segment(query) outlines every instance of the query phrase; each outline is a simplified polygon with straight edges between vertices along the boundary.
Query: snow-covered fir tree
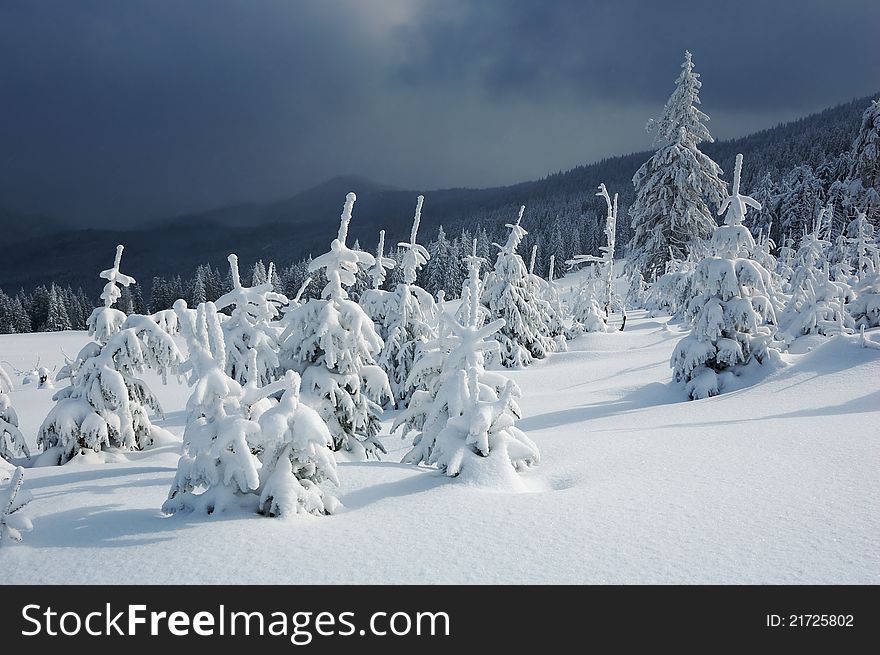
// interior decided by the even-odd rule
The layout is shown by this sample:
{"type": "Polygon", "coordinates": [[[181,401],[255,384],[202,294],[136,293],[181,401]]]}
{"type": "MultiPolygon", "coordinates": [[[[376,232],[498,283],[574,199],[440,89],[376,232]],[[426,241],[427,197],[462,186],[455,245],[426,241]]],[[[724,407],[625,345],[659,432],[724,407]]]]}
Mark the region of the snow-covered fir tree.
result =
{"type": "Polygon", "coordinates": [[[552,336],[565,335],[565,320],[566,312],[562,302],[562,294],[559,285],[556,281],[556,263],[555,256],[551,255],[549,259],[548,276],[546,290],[546,299],[549,304],[552,311],[552,321],[549,326],[549,331],[552,336]]]}
{"type": "MultiPolygon", "coordinates": [[[[237,256],[231,253],[228,257],[232,289],[216,301],[217,310],[232,308],[230,316],[222,324],[227,351],[225,361],[227,374],[241,384],[255,376],[261,386],[269,383],[278,377],[278,334],[276,328],[269,324],[279,316],[281,307],[287,305],[289,301],[285,296],[274,291],[271,282],[265,281],[256,286],[244,287],[241,283],[237,256]],[[256,352],[256,371],[248,371],[250,350],[256,352]]],[[[252,278],[268,280],[266,271],[256,269],[252,278]]]]}
{"type": "Polygon", "coordinates": [[[638,309],[643,308],[645,304],[648,284],[645,281],[641,271],[633,270],[630,275],[629,283],[624,301],[624,304],[631,309],[638,309]]]}
{"type": "MultiPolygon", "coordinates": [[[[602,269],[591,263],[577,287],[573,289],[568,303],[571,320],[571,325],[566,334],[569,339],[575,338],[583,333],[602,332],[609,332],[608,318],[598,299],[604,292],[604,275],[602,269]]],[[[575,264],[574,259],[568,261],[575,264]]]]}
{"type": "Polygon", "coordinates": [[[354,283],[359,268],[372,266],[376,260],[367,253],[350,249],[345,245],[356,195],[350,192],[346,198],[337,238],[332,241],[330,251],[311,261],[310,272],[325,271],[327,280],[320,299],[312,299],[285,315],[286,327],[281,338],[284,368],[298,371],[302,378],[302,392],[328,425],[333,439],[334,450],[346,449],[358,456],[376,455],[384,450],[378,438],[381,409],[378,404],[391,397],[388,377],[375,360],[383,348],[383,342],[370,318],[359,305],[347,297],[346,288],[354,283]]]}
{"type": "Polygon", "coordinates": [[[694,271],[694,288],[699,294],[690,303],[689,309],[694,316],[692,332],[678,343],[671,360],[674,380],[684,384],[690,399],[706,398],[722,392],[732,376],[736,376],[743,367],[753,362],[763,363],[770,355],[772,331],[765,323],[774,319],[772,306],[767,291],[771,276],[760,264],[748,258],[755,246],[754,239],[743,223],[748,208],[760,209],[760,203],[740,193],[742,155],[737,155],[732,194],[723,201],[719,213],[726,212],[724,224],[716,229],[710,243],[712,255],[701,260],[694,271]]]}
{"type": "Polygon", "coordinates": [[[48,317],[45,325],[42,331],[51,332],[65,331],[72,329],[72,325],[68,315],[64,299],[60,289],[54,284],[52,284],[50,290],[48,313],[48,317]]]}
{"type": "Polygon", "coordinates": [[[809,165],[803,164],[792,169],[784,178],[779,201],[779,234],[801,235],[810,229],[817,215],[823,208],[823,191],[821,181],[817,178],[809,165]]]}
{"type": "Polygon", "coordinates": [[[430,293],[435,294],[442,289],[447,292],[447,298],[452,289],[451,282],[456,264],[452,246],[442,225],[438,229],[437,238],[429,244],[428,250],[431,264],[427,268],[427,278],[425,287],[430,293]]]}
{"type": "Polygon", "coordinates": [[[778,213],[780,197],[778,187],[769,172],[765,172],[757,186],[754,198],[761,206],[761,210],[750,212],[747,217],[745,225],[753,235],[765,233],[769,236],[774,225],[778,225],[778,213]]]}
{"type": "MultiPolygon", "coordinates": [[[[855,289],[856,297],[847,305],[847,309],[853,320],[854,327],[859,329],[880,327],[880,273],[873,272],[864,275],[859,279],[855,289]]],[[[880,271],[880,256],[875,262],[875,270],[880,271]]]]}
{"type": "Polygon", "coordinates": [[[221,325],[215,306],[210,302],[199,305],[195,312],[188,311],[184,300],[177,300],[175,305],[181,332],[186,341],[189,354],[188,359],[180,368],[194,389],[187,403],[187,421],[183,439],[183,450],[175,477],[162,511],[167,514],[193,511],[210,514],[232,508],[255,504],[255,493],[260,486],[259,473],[260,463],[249,444],[259,436],[260,426],[246,415],[243,402],[244,390],[240,384],[226,373],[225,359],[227,350],[221,325]]]}
{"type": "Polygon", "coordinates": [[[606,331],[610,312],[614,309],[625,312],[625,303],[614,293],[614,259],[616,226],[618,210],[618,194],[612,200],[603,182],[596,195],[605,199],[607,210],[605,227],[606,245],[599,247],[603,254],[599,257],[592,255],[579,254],[567,262],[571,269],[585,262],[593,264],[591,272],[601,277],[602,283],[597,285],[592,275],[588,276],[580,286],[572,302],[572,315],[574,323],[570,335],[575,336],[581,332],[606,331]]]}
{"type": "Polygon", "coordinates": [[[443,315],[440,335],[423,349],[411,375],[421,386],[413,395],[409,405],[396,419],[392,431],[402,428],[404,436],[415,431],[413,447],[404,458],[404,462],[435,466],[445,474],[479,485],[516,487],[521,484],[516,473],[540,460],[538,448],[514,423],[521,414],[515,399],[521,394],[517,385],[503,375],[485,370],[486,355],[499,350],[499,343],[491,337],[503,326],[503,318],[484,324],[485,313],[480,306],[479,256],[468,257],[467,292],[462,294],[466,307],[466,320],[462,321],[443,315]]]}
{"type": "Polygon", "coordinates": [[[103,307],[95,308],[87,320],[87,328],[91,336],[100,344],[106,343],[112,335],[116,333],[126,319],[126,313],[114,308],[114,304],[119,300],[122,294],[122,289],[136,283],[135,279],[121,272],[120,267],[124,246],[120,244],[116,249],[114,264],[112,268],[102,271],[98,276],[107,280],[100,297],[104,303],[103,307]]]}
{"type": "Polygon", "coordinates": [[[685,259],[694,240],[710,238],[716,225],[709,203],[719,204],[726,194],[726,184],[721,178],[721,169],[713,160],[699,150],[699,143],[714,141],[705,123],[709,118],[698,108],[701,83],[694,69],[690,53],[686,52],[681,74],[676,81],[676,88],[658,120],[649,122],[649,129],[655,130],[657,143],[662,144],[659,150],[638,170],[633,179],[636,197],[629,210],[632,221],[633,235],[629,245],[628,270],[639,269],[648,280],[663,271],[665,264],[670,258],[685,259]]]}
{"type": "Polygon", "coordinates": [[[618,194],[614,195],[613,202],[604,184],[599,184],[599,191],[595,194],[605,199],[607,210],[605,227],[606,245],[599,248],[603,254],[599,257],[591,255],[578,254],[567,263],[572,267],[588,262],[594,262],[599,266],[604,282],[601,295],[598,299],[606,315],[610,313],[614,299],[614,273],[613,269],[614,261],[616,226],[618,210],[618,194]]]}
{"type": "Polygon", "coordinates": [[[29,457],[30,453],[25,439],[19,428],[19,421],[9,395],[13,388],[12,380],[0,364],[0,459],[10,460],[14,457],[29,457]]]}
{"type": "Polygon", "coordinates": [[[850,155],[851,167],[849,171],[851,205],[866,213],[867,219],[872,225],[880,225],[880,99],[873,101],[863,114],[859,132],[853,143],[850,155]]]}
{"type": "Polygon", "coordinates": [[[868,221],[866,212],[857,212],[856,216],[847,226],[844,234],[847,246],[846,261],[852,267],[853,273],[858,280],[871,276],[877,272],[875,262],[880,252],[875,235],[875,227],[868,221]]]}
{"type": "Polygon", "coordinates": [[[385,230],[380,230],[376,256],[374,264],[367,271],[371,280],[371,288],[365,290],[361,295],[358,301],[366,313],[374,322],[384,341],[385,337],[384,333],[390,302],[391,293],[383,289],[389,270],[394,270],[397,266],[397,260],[385,256],[385,230]]]}
{"type": "Polygon", "coordinates": [[[19,512],[33,499],[29,491],[21,490],[24,478],[24,468],[15,468],[7,488],[0,491],[0,546],[9,541],[21,541],[23,532],[32,530],[33,526],[29,518],[19,512]]]}
{"type": "Polygon", "coordinates": [[[405,404],[411,393],[407,380],[420,347],[436,336],[434,325],[436,318],[436,309],[433,296],[416,284],[418,273],[429,260],[429,253],[425,247],[417,243],[417,238],[424,196],[418,196],[409,242],[399,242],[398,247],[402,249],[403,255],[400,265],[402,276],[401,281],[387,298],[387,307],[382,328],[383,348],[378,358],[379,363],[388,376],[394,400],[405,404]]]}
{"type": "Polygon", "coordinates": [[[281,393],[280,401],[259,416],[259,433],[253,444],[261,463],[259,471],[259,511],[269,516],[289,516],[301,513],[320,515],[333,513],[339,506],[338,499],[321,487],[326,481],[338,486],[335,457],[332,451],[333,440],[327,425],[316,411],[300,400],[300,375],[289,370],[283,378],[257,392],[262,396],[281,393]]]}
{"type": "MultiPolygon", "coordinates": [[[[261,387],[253,379],[244,387],[226,373],[224,334],[216,307],[211,302],[200,305],[195,311],[188,310],[184,301],[180,300],[174,305],[190,355],[181,370],[187,374],[193,391],[187,404],[188,417],[184,435],[184,450],[163,511],[168,514],[193,511],[211,514],[236,507],[256,510],[271,516],[287,516],[299,513],[326,514],[339,507],[337,499],[323,491],[320,484],[326,480],[338,484],[329,430],[315,411],[300,401],[300,377],[290,370],[281,379],[261,387]]],[[[251,360],[257,355],[250,351],[251,360]]]]}
{"type": "Polygon", "coordinates": [[[831,245],[825,237],[830,219],[827,209],[822,209],[817,214],[811,230],[803,235],[793,259],[791,278],[788,284],[790,297],[780,318],[778,337],[788,345],[801,336],[811,334],[831,335],[852,332],[854,325],[853,320],[845,306],[855,296],[848,282],[832,281],[828,257],[828,251],[831,245]]]}
{"type": "Polygon", "coordinates": [[[493,269],[488,275],[482,290],[482,304],[488,308],[491,320],[503,319],[505,324],[493,334],[501,347],[499,353],[500,363],[506,367],[520,367],[529,365],[534,358],[543,358],[559,349],[559,344],[550,334],[548,309],[550,305],[539,297],[538,290],[531,281],[525,264],[517,249],[522,239],[528,232],[520,225],[526,206],[521,206],[515,223],[505,225],[511,231],[504,245],[495,244],[499,250],[493,269]]]}
{"type": "Polygon", "coordinates": [[[133,279],[119,272],[119,265],[122,249],[119,245],[114,267],[100,274],[108,281],[102,294],[106,306],[95,310],[89,320],[89,333],[95,340],[87,344],[74,359],[59,371],[57,379],[70,379],[70,384],[52,396],[57,402],[40,427],[37,440],[44,450],[54,449],[61,465],[84,450],[100,451],[110,446],[128,449],[142,449],[152,444],[154,439],[153,427],[149,419],[150,411],[162,418],[163,412],[157,398],[139,375],[149,368],[164,378],[175,371],[180,362],[180,354],[171,336],[148,317],[139,315],[126,317],[111,306],[120,296],[118,284],[132,283],[133,279]]]}
{"type": "MultiPolygon", "coordinates": [[[[253,267],[251,277],[251,287],[258,287],[269,282],[266,266],[262,260],[258,260],[253,267]]],[[[231,272],[230,278],[234,288],[236,283],[237,272],[231,272]]],[[[241,286],[239,279],[238,285],[241,286]]],[[[221,309],[219,305],[217,309],[221,309]]]]}

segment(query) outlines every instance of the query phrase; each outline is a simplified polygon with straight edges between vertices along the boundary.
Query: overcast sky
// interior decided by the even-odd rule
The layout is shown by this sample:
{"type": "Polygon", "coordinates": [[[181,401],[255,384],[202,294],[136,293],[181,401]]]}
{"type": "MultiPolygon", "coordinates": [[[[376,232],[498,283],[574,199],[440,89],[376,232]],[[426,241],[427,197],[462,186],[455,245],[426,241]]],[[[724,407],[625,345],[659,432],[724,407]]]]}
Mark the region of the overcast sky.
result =
{"type": "Polygon", "coordinates": [[[880,91],[880,1],[724,1],[406,0],[3,0],[0,4],[0,207],[84,220],[130,220],[236,203],[278,199],[339,174],[356,173],[390,185],[423,190],[449,186],[488,186],[531,179],[607,156],[651,147],[644,122],[658,113],[671,91],[686,47],[703,79],[702,99],[715,137],[736,136],[860,96],[880,91]]]}

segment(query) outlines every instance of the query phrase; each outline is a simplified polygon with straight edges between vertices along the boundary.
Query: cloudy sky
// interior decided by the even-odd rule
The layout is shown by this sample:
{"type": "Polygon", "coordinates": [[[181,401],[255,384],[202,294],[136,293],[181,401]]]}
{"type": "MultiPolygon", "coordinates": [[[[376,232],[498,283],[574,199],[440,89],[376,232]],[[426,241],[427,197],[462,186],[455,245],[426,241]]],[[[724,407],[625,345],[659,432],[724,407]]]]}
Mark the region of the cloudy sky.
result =
{"type": "Polygon", "coordinates": [[[0,5],[0,207],[89,221],[132,220],[242,202],[278,199],[338,174],[357,173],[386,184],[416,189],[507,184],[651,145],[643,124],[663,108],[686,48],[691,50],[704,83],[702,97],[715,137],[736,136],[860,96],[880,91],[880,3],[875,0],[722,1],[408,0],[5,0],[0,5]]]}

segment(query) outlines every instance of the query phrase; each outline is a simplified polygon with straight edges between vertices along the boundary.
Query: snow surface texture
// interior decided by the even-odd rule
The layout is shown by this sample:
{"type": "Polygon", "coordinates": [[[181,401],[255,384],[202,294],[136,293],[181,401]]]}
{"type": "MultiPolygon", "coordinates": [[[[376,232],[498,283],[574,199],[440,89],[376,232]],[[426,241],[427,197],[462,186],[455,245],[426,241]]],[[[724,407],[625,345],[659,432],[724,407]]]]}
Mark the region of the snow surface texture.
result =
{"type": "MultiPolygon", "coordinates": [[[[398,463],[411,443],[385,437],[389,452],[382,462],[339,462],[339,514],[274,521],[245,511],[210,518],[183,515],[166,518],[159,512],[177,468],[180,442],[136,452],[107,451],[77,458],[65,466],[27,469],[24,487],[35,497],[25,510],[35,526],[22,542],[0,547],[0,569],[9,583],[880,583],[880,479],[876,474],[880,443],[871,427],[880,421],[880,331],[865,330],[866,347],[860,347],[860,336],[803,337],[799,355],[783,354],[781,364],[743,382],[752,386],[690,403],[681,387],[672,383],[667,360],[685,331],[640,311],[631,313],[625,332],[587,334],[570,343],[570,352],[553,355],[523,370],[505,371],[522,389],[520,426],[541,449],[541,465],[520,474],[530,493],[484,491],[423,468],[398,463]],[[376,555],[368,566],[351,556],[351,544],[376,555]],[[70,555],[92,564],[70,567],[70,555]],[[461,558],[461,552],[481,553],[481,558],[461,558]]],[[[47,367],[63,363],[62,351],[75,352],[89,340],[83,332],[0,335],[0,357],[23,371],[42,353],[47,367]]],[[[10,396],[33,451],[39,424],[52,405],[50,391],[16,381],[10,396]]],[[[164,388],[150,372],[144,375],[168,412],[157,424],[181,436],[189,390],[173,383],[164,388]]],[[[558,281],[562,288],[578,282],[577,275],[558,281]]],[[[386,413],[384,433],[395,415],[386,413]]]]}

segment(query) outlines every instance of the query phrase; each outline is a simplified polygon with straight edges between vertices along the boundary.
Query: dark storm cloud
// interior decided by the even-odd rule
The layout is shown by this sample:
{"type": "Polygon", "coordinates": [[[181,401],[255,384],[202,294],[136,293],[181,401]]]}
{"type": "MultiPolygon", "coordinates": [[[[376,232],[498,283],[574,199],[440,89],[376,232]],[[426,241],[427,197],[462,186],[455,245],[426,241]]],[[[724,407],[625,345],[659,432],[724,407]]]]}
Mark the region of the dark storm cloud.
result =
{"type": "Polygon", "coordinates": [[[586,99],[596,98],[653,102],[668,95],[684,50],[690,48],[713,93],[713,100],[727,108],[746,108],[752,111],[791,109],[874,90],[880,79],[880,52],[876,41],[880,23],[880,3],[815,0],[784,2],[769,0],[636,2],[621,0],[589,2],[558,0],[547,2],[512,0],[505,2],[456,2],[433,0],[422,12],[423,19],[400,29],[411,57],[401,65],[400,79],[416,86],[438,79],[453,80],[469,79],[491,92],[507,94],[576,92],[586,99]]]}
{"type": "Polygon", "coordinates": [[[416,188],[509,183],[624,151],[649,147],[642,127],[668,97],[685,48],[691,49],[704,82],[703,99],[716,135],[731,136],[879,89],[880,75],[875,37],[880,21],[880,2],[577,2],[424,0],[186,1],[6,0],[0,7],[0,206],[85,219],[128,219],[237,202],[280,197],[339,173],[357,172],[387,183],[416,188]]]}

